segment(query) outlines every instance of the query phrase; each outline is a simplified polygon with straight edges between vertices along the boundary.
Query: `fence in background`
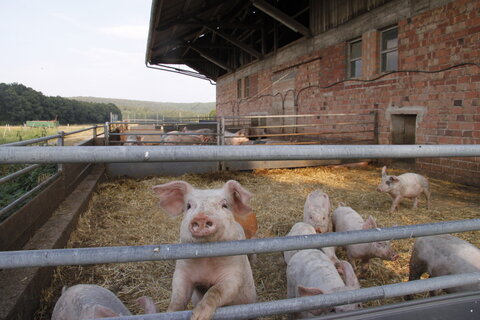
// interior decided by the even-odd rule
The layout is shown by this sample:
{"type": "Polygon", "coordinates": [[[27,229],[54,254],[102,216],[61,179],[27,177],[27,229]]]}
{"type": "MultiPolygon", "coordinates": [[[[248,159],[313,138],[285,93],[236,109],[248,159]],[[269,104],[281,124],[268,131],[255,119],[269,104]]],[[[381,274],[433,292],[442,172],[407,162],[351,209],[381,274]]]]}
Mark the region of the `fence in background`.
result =
{"type": "MultiPolygon", "coordinates": [[[[220,116],[216,118],[184,118],[164,120],[152,119],[109,122],[105,126],[105,131],[109,133],[105,141],[107,145],[117,145],[125,143],[128,136],[135,137],[140,136],[144,138],[143,144],[174,144],[163,140],[167,132],[171,136],[186,135],[196,136],[199,134],[192,132],[188,133],[182,132],[183,129],[194,130],[204,128],[212,129],[212,133],[202,134],[213,139],[205,139],[202,144],[209,144],[218,145],[229,144],[228,139],[233,139],[225,131],[235,132],[242,129],[242,135],[250,139],[249,144],[361,144],[378,144],[377,121],[377,116],[376,112],[363,113],[314,114],[296,115],[259,115],[237,116],[220,116]]],[[[198,144],[198,142],[188,142],[182,141],[177,144],[198,144]]],[[[131,139],[136,144],[142,144],[141,142],[136,142],[131,139]]]]}

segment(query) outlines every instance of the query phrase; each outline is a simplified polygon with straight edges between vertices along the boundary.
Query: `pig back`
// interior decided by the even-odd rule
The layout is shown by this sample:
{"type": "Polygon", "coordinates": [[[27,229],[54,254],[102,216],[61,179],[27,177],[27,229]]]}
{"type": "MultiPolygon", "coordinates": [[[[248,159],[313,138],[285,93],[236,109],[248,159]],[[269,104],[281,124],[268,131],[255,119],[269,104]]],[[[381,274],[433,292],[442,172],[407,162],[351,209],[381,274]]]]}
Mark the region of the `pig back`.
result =
{"type": "Polygon", "coordinates": [[[95,318],[95,308],[99,306],[107,308],[119,315],[132,315],[129,311],[118,298],[117,296],[107,289],[96,285],[80,284],[71,287],[65,290],[55,305],[52,315],[52,320],[79,320],[95,318]]]}
{"type": "MultiPolygon", "coordinates": [[[[287,267],[287,279],[289,287],[296,288],[300,285],[305,287],[318,288],[325,292],[325,293],[332,292],[334,288],[344,287],[345,285],[336,268],[329,258],[320,250],[314,249],[309,249],[305,250],[301,250],[292,256],[287,267]]],[[[298,292],[295,288],[295,294],[293,297],[298,297],[298,292]]]]}
{"type": "MultiPolygon", "coordinates": [[[[316,234],[316,232],[313,226],[307,223],[303,222],[297,222],[297,223],[293,225],[287,236],[296,236],[303,235],[316,234]]],[[[290,251],[285,251],[283,254],[285,263],[288,264],[292,256],[298,252],[300,251],[298,250],[292,250],[290,251]]]]}
{"type": "Polygon", "coordinates": [[[343,232],[355,230],[361,230],[364,222],[363,218],[359,215],[356,211],[349,207],[339,207],[334,210],[332,217],[334,228],[336,232],[343,232]]]}
{"type": "MultiPolygon", "coordinates": [[[[432,276],[441,276],[445,275],[467,273],[480,271],[480,250],[468,242],[451,235],[445,234],[418,238],[414,244],[411,261],[423,263],[426,267],[424,271],[428,273],[432,276]]],[[[449,292],[456,292],[470,290],[476,290],[480,289],[480,284],[475,284],[466,286],[452,288],[447,290],[449,292]]]]}

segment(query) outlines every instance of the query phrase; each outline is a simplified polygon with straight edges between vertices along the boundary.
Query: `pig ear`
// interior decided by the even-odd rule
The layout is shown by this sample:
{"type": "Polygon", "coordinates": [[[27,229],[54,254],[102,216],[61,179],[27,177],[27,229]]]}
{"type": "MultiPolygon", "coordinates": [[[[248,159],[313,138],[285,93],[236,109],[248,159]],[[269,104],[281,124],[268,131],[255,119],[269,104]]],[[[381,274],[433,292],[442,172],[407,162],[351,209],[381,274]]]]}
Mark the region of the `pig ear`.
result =
{"type": "Polygon", "coordinates": [[[172,216],[176,216],[182,213],[184,209],[184,203],[185,195],[190,192],[194,188],[186,182],[182,181],[174,181],[172,182],[155,186],[151,189],[159,196],[160,200],[159,206],[167,213],[172,216]]]}
{"type": "Polygon", "coordinates": [[[103,318],[116,317],[120,316],[119,314],[115,312],[111,309],[100,305],[96,305],[94,308],[94,318],[103,318]]]}
{"type": "Polygon", "coordinates": [[[251,212],[252,210],[248,203],[252,195],[249,191],[242,187],[240,183],[234,180],[230,180],[225,183],[224,188],[225,191],[232,196],[233,201],[232,206],[233,204],[232,212],[235,214],[243,215],[251,212]]]}
{"type": "Polygon", "coordinates": [[[396,176],[390,176],[389,179],[391,182],[395,182],[399,181],[398,177],[396,176]]]}
{"type": "Polygon", "coordinates": [[[386,176],[386,166],[383,167],[381,172],[382,176],[386,176]]]}
{"type": "Polygon", "coordinates": [[[364,230],[377,228],[376,222],[374,218],[370,215],[366,221],[364,222],[363,227],[364,230]]]}
{"type": "Polygon", "coordinates": [[[311,296],[315,295],[324,294],[324,293],[321,289],[317,288],[310,288],[299,285],[298,288],[298,292],[300,297],[307,296],[311,296]]]}
{"type": "Polygon", "coordinates": [[[353,268],[349,262],[342,260],[340,263],[343,270],[343,274],[344,280],[346,286],[356,288],[354,289],[359,289],[360,285],[357,277],[353,269],[353,268]]]}
{"type": "Polygon", "coordinates": [[[144,314],[154,314],[158,312],[158,311],[155,304],[151,298],[146,296],[142,296],[144,297],[141,297],[136,300],[139,305],[140,305],[144,312],[144,314]]]}

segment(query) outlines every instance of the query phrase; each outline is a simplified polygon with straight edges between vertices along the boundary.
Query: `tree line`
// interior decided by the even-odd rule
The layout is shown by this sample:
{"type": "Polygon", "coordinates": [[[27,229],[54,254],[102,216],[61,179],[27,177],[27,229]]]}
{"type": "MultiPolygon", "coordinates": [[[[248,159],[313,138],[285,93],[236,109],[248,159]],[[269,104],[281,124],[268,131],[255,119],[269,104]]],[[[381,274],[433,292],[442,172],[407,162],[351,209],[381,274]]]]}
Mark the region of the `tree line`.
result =
{"type": "Polygon", "coordinates": [[[119,120],[122,119],[121,111],[117,106],[112,103],[96,103],[86,102],[63,98],[58,96],[54,97],[44,95],[40,92],[34,90],[21,84],[15,83],[10,84],[0,83],[0,124],[22,124],[28,120],[57,120],[62,124],[84,124],[103,123],[110,120],[110,113],[114,113],[119,115],[119,120]]]}

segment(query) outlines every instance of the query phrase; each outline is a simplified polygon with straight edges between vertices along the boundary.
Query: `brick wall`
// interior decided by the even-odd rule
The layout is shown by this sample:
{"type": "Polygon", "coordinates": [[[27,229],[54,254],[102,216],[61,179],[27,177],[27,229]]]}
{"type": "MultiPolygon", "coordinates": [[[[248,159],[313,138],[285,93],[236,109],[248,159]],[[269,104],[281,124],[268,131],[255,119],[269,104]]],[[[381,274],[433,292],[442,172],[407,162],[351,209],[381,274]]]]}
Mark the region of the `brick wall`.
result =
{"type": "MultiPolygon", "coordinates": [[[[289,96],[297,102],[294,113],[302,114],[363,113],[378,112],[378,143],[383,144],[392,144],[392,115],[417,115],[415,136],[417,144],[480,144],[480,46],[480,1],[470,0],[457,0],[410,17],[401,14],[396,21],[398,28],[398,69],[410,72],[399,72],[384,76],[379,73],[379,28],[362,31],[362,80],[373,80],[369,82],[353,81],[341,82],[328,88],[323,88],[347,78],[347,40],[325,47],[312,43],[322,43],[320,34],[312,40],[303,40],[311,46],[309,53],[299,56],[292,55],[290,60],[283,58],[281,63],[275,63],[276,57],[259,62],[238,72],[224,77],[217,82],[217,114],[222,115],[240,114],[246,115],[256,112],[265,112],[269,114],[278,114],[282,96],[289,96]],[[250,99],[236,100],[236,76],[246,73],[255,81],[255,92],[250,99]],[[291,87],[283,87],[278,83],[294,76],[291,87]],[[461,65],[468,62],[478,65],[461,65]]],[[[417,159],[416,168],[432,177],[448,178],[454,181],[480,186],[480,158],[465,158],[417,159]]],[[[366,134],[356,133],[355,137],[370,138],[372,128],[368,126],[337,126],[335,117],[320,117],[313,122],[318,124],[317,130],[334,130],[356,132],[364,130],[366,134]]],[[[340,121],[360,121],[367,116],[354,116],[340,121]]],[[[300,42],[293,46],[305,45],[300,42]]],[[[403,1],[407,7],[409,1],[403,1]]]]}

